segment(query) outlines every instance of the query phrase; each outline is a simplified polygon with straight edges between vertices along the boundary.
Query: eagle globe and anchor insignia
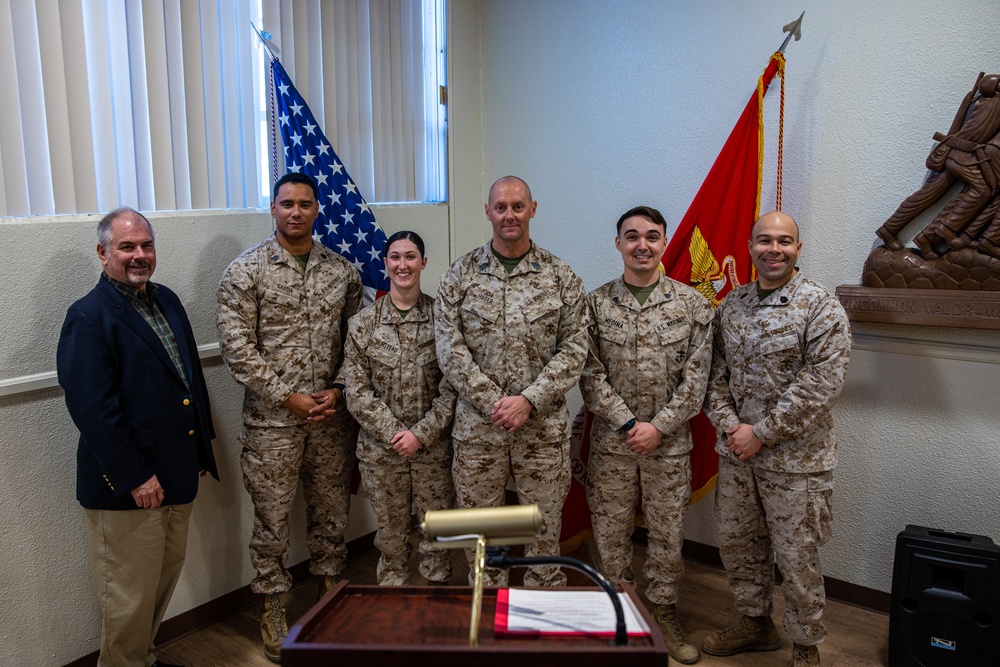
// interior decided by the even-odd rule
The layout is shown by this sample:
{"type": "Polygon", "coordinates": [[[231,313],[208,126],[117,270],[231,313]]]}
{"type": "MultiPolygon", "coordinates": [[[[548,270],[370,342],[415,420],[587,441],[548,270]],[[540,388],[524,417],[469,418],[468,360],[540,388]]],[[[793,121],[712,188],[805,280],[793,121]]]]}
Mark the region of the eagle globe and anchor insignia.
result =
{"type": "MultiPolygon", "coordinates": [[[[737,273],[736,259],[732,255],[728,255],[723,259],[721,267],[697,225],[692,233],[689,245],[689,251],[692,263],[690,285],[709,300],[714,310],[718,307],[727,292],[727,282],[730,289],[741,286],[737,273]]],[[[751,281],[755,279],[756,270],[751,268],[751,281]]]]}

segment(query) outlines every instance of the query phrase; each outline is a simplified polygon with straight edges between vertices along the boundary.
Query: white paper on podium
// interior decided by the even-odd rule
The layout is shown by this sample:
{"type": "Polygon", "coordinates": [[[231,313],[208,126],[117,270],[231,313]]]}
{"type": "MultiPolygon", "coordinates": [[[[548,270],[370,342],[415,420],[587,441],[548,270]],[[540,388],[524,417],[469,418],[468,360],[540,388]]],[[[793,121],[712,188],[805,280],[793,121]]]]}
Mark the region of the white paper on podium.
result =
{"type": "MultiPolygon", "coordinates": [[[[507,590],[506,624],[502,618],[501,605],[498,604],[495,630],[498,634],[513,633],[574,635],[614,635],[616,618],[613,605],[608,595],[602,591],[532,590],[512,588],[507,590]]],[[[650,629],[636,609],[631,599],[623,593],[618,593],[625,615],[627,634],[635,636],[650,634],[650,629]]]]}

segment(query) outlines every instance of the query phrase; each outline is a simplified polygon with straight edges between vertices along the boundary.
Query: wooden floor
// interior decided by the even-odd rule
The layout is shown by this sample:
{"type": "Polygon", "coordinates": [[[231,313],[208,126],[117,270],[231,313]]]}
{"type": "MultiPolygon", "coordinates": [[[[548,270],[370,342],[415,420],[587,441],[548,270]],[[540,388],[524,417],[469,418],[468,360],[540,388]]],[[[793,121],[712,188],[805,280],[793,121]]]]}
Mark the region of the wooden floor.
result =
{"type": "MultiPolygon", "coordinates": [[[[258,625],[260,608],[254,607],[162,647],[156,652],[160,660],[189,667],[267,667],[272,664],[262,654],[258,625]]],[[[827,609],[826,623],[830,634],[820,648],[823,667],[857,667],[887,665],[888,616],[830,600],[827,609]]],[[[698,645],[709,632],[731,624],[737,617],[723,570],[689,561],[681,585],[679,614],[691,640],[698,645]]],[[[754,667],[784,666],[790,664],[791,642],[783,636],[781,648],[774,652],[744,654],[725,658],[704,655],[698,664],[703,666],[754,667]]],[[[310,580],[293,587],[286,601],[290,625],[314,604],[317,598],[317,581],[310,580]]],[[[377,552],[373,550],[349,563],[344,577],[357,584],[374,584],[377,552]]],[[[454,574],[452,584],[465,585],[468,570],[460,551],[453,553],[454,574]]],[[[588,585],[589,581],[580,573],[568,571],[570,585],[588,585]]],[[[640,573],[645,555],[643,547],[637,547],[633,572],[640,573]]],[[[592,563],[586,544],[571,555],[592,563]]],[[[778,592],[774,620],[780,626],[783,604],[778,592]]],[[[514,569],[510,580],[516,585],[524,574],[514,569]]],[[[637,591],[644,594],[644,586],[639,576],[637,591]]],[[[424,583],[418,575],[413,575],[412,584],[424,583]]]]}

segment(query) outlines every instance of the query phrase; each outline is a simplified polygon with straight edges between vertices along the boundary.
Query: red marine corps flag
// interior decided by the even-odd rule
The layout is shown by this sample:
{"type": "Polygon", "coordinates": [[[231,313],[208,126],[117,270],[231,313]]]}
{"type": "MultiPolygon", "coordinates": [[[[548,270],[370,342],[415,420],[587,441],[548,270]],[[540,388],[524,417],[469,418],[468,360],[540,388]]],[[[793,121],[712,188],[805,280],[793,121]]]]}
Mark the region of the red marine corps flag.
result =
{"type": "MultiPolygon", "coordinates": [[[[747,244],[753,223],[760,215],[763,151],[763,98],[775,73],[782,77],[782,108],[785,64],[782,52],[774,53],[758,81],[756,93],[752,96],[670,241],[661,259],[661,270],[669,277],[692,286],[708,299],[715,309],[731,288],[751,282],[755,277],[747,244]]],[[[703,412],[690,421],[694,446],[691,455],[692,477],[692,503],[698,501],[714,488],[719,458],[715,451],[716,431],[703,412]]],[[[781,132],[779,128],[778,188],[776,208],[780,210],[781,184],[781,132]]]]}
{"type": "MultiPolygon", "coordinates": [[[[781,146],[783,139],[784,61],[783,50],[792,36],[799,38],[800,18],[782,29],[789,34],[781,48],[773,54],[751,97],[661,258],[661,270],[669,277],[692,286],[717,306],[731,288],[755,280],[747,244],[754,221],[759,217],[764,139],[763,98],[775,74],[782,77],[781,113],[779,122],[777,198],[776,210],[781,208],[781,146]]],[[[563,553],[569,553],[590,537],[591,524],[585,494],[590,429],[594,416],[582,408],[573,425],[571,447],[571,487],[564,507],[561,540],[563,553]]],[[[692,476],[692,503],[699,501],[714,488],[718,466],[718,456],[715,451],[716,431],[702,412],[690,422],[694,444],[691,454],[692,476]]]]}

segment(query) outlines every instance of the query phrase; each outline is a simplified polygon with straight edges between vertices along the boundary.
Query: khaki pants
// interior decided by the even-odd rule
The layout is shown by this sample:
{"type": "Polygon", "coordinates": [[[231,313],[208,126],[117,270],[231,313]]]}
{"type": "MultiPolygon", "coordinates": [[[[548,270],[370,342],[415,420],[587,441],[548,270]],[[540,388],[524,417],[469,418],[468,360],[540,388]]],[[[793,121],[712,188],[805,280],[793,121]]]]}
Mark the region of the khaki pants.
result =
{"type": "Polygon", "coordinates": [[[189,519],[192,507],[192,503],[155,508],[118,511],[85,509],[86,523],[93,578],[101,611],[101,645],[98,667],[149,667],[155,660],[152,650],[155,637],[179,577],[185,557],[189,519]]]}

